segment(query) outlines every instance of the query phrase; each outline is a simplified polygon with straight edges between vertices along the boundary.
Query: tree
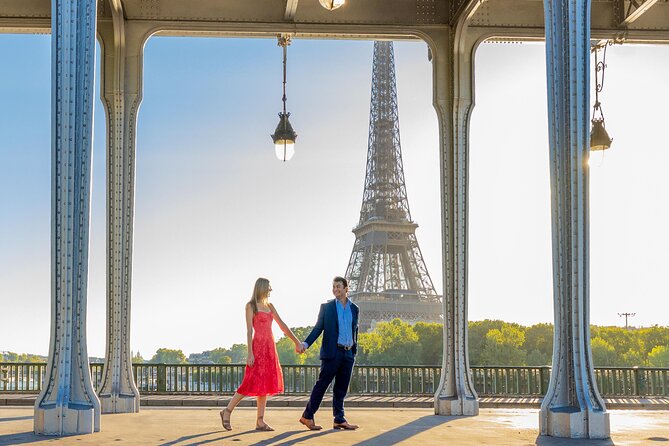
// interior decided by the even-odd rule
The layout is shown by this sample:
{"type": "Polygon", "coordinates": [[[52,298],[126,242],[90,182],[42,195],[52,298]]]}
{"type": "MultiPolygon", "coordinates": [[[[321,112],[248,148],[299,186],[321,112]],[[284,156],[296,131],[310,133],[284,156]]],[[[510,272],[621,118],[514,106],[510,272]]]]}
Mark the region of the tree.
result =
{"type": "Polygon", "coordinates": [[[216,364],[228,364],[232,363],[232,359],[230,351],[227,349],[219,347],[214,349],[209,352],[209,360],[216,364]]]}
{"type": "Polygon", "coordinates": [[[305,358],[304,355],[301,355],[295,351],[295,345],[291,339],[283,335],[276,344],[277,351],[279,358],[280,363],[283,365],[302,365],[305,358]]]}
{"type": "Polygon", "coordinates": [[[381,339],[381,344],[379,349],[375,351],[370,351],[368,358],[372,364],[395,365],[410,365],[417,364],[421,354],[420,344],[418,342],[418,337],[410,324],[402,321],[397,317],[391,321],[378,323],[375,330],[381,339]]]}
{"type": "Polygon", "coordinates": [[[375,332],[370,332],[368,333],[360,333],[358,336],[358,348],[356,360],[357,363],[363,365],[374,365],[371,358],[376,357],[383,351],[383,341],[381,336],[375,332]]]}
{"type": "Polygon", "coordinates": [[[18,357],[19,359],[19,355],[17,353],[13,352],[6,352],[4,355],[4,362],[11,362],[16,363],[14,362],[19,362],[18,357]]]}
{"type": "Polygon", "coordinates": [[[413,327],[414,332],[417,334],[421,352],[418,364],[421,365],[441,365],[443,353],[443,324],[433,323],[418,322],[413,327]]]}
{"type": "Polygon", "coordinates": [[[246,344],[233,344],[229,350],[229,354],[233,364],[245,364],[247,359],[248,351],[246,344]]]}
{"type": "Polygon", "coordinates": [[[153,363],[176,364],[182,364],[187,362],[186,357],[182,350],[169,349],[165,348],[159,348],[153,357],[150,362],[153,363]]]}
{"type": "Polygon", "coordinates": [[[635,329],[626,329],[622,327],[610,326],[593,326],[591,329],[591,339],[599,338],[605,341],[614,350],[615,354],[613,358],[609,358],[610,364],[598,364],[595,361],[595,365],[621,365],[623,354],[631,350],[641,351],[643,348],[639,335],[639,331],[635,329]]]}
{"type": "Polygon", "coordinates": [[[616,365],[628,366],[630,367],[637,366],[641,366],[645,364],[647,355],[637,350],[630,349],[625,353],[620,356],[620,360],[616,361],[616,365]]]}
{"type": "Polygon", "coordinates": [[[473,321],[468,323],[468,340],[470,364],[475,365],[485,365],[483,358],[483,350],[485,346],[487,333],[492,329],[496,329],[501,330],[505,322],[498,320],[491,320],[487,319],[482,321],[473,321]]]}
{"type": "Polygon", "coordinates": [[[616,353],[614,348],[605,340],[598,336],[591,339],[591,345],[592,355],[594,366],[613,366],[616,361],[616,353]]]}
{"type": "Polygon", "coordinates": [[[529,366],[540,366],[551,365],[552,361],[552,356],[553,355],[549,356],[537,349],[535,349],[527,353],[525,364],[529,366]]]}
{"type": "Polygon", "coordinates": [[[137,351],[135,355],[132,356],[132,363],[144,363],[145,361],[143,357],[141,355],[139,351],[137,351]]]}
{"type": "Polygon", "coordinates": [[[2,362],[25,363],[37,363],[46,362],[47,358],[40,356],[26,353],[18,354],[14,352],[5,352],[4,354],[0,354],[0,359],[2,359],[2,362]]]}
{"type": "Polygon", "coordinates": [[[501,330],[497,329],[489,330],[486,335],[486,339],[482,354],[482,365],[501,365],[516,366],[525,365],[526,353],[521,347],[525,340],[525,335],[521,328],[516,324],[505,324],[501,330]]]}
{"type": "Polygon", "coordinates": [[[644,358],[657,346],[669,346],[669,327],[663,327],[655,326],[639,330],[639,333],[643,347],[644,358]]]}
{"type": "Polygon", "coordinates": [[[669,367],[669,346],[663,345],[665,346],[655,346],[648,355],[648,362],[651,367],[669,367]]]}
{"type": "Polygon", "coordinates": [[[316,365],[320,364],[320,351],[322,344],[322,336],[319,337],[306,351],[302,356],[303,360],[303,364],[312,365],[316,365]]]}
{"type": "Polygon", "coordinates": [[[527,365],[536,366],[550,365],[552,361],[553,341],[553,325],[548,323],[540,323],[528,327],[525,331],[525,341],[522,347],[528,353],[526,361],[527,365]]]}
{"type": "MultiPolygon", "coordinates": [[[[290,365],[303,365],[301,364],[313,365],[320,364],[320,350],[322,343],[322,335],[307,349],[305,353],[301,354],[295,352],[295,345],[290,338],[284,336],[277,341],[276,346],[281,364],[290,365]]],[[[298,340],[304,341],[312,331],[313,326],[290,328],[298,340]]]]}

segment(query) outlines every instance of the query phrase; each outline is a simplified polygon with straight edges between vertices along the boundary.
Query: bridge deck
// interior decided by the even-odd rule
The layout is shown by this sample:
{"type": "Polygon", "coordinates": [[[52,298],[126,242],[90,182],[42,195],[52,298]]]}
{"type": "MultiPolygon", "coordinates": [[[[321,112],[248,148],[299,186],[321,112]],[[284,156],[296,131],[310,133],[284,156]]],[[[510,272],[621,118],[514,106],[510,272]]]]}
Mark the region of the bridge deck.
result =
{"type": "MultiPolygon", "coordinates": [[[[331,428],[331,411],[325,408],[317,413],[316,420],[325,428],[321,431],[308,431],[297,421],[301,413],[301,408],[286,407],[270,408],[266,413],[265,420],[275,428],[275,432],[258,432],[254,430],[256,411],[246,406],[235,411],[232,417],[233,432],[224,431],[221,426],[218,407],[200,408],[169,408],[147,407],[137,414],[102,415],[101,432],[90,435],[75,436],[58,439],[59,444],[70,445],[210,445],[229,444],[233,441],[240,445],[333,445],[382,446],[399,444],[403,445],[514,446],[540,445],[545,446],[580,445],[605,446],[617,445],[636,446],[658,444],[669,441],[669,411],[610,411],[612,439],[591,441],[548,438],[538,436],[538,414],[536,409],[483,409],[478,417],[449,417],[435,416],[430,408],[351,408],[347,410],[347,419],[362,426],[358,431],[336,431],[331,428]]],[[[0,407],[0,445],[40,443],[44,441],[57,441],[33,434],[33,409],[28,407],[0,407]]]]}

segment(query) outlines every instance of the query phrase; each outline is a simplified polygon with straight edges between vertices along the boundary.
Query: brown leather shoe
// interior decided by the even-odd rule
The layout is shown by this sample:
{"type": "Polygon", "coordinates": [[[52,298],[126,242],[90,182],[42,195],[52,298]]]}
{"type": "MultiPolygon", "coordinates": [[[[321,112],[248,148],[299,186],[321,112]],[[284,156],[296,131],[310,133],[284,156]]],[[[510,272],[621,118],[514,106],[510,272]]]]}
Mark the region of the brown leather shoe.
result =
{"type": "Polygon", "coordinates": [[[337,423],[336,422],[333,424],[333,428],[336,429],[351,430],[355,430],[359,428],[359,426],[358,425],[347,423],[349,422],[337,423]]]}
{"type": "Polygon", "coordinates": [[[299,418],[299,422],[307,427],[308,429],[313,430],[321,430],[323,426],[317,425],[316,425],[314,420],[312,419],[307,419],[304,417],[299,418]]]}

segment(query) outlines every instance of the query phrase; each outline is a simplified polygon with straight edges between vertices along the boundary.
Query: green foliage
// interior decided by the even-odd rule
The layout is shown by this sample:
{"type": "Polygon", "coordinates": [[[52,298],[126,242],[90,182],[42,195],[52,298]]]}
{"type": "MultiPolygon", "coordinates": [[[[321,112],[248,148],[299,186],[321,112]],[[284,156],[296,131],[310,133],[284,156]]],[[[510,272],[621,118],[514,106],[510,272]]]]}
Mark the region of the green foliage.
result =
{"type": "Polygon", "coordinates": [[[152,363],[178,364],[182,363],[186,363],[186,357],[182,350],[169,349],[165,348],[161,348],[156,351],[156,353],[149,362],[152,363]]]}
{"type": "Polygon", "coordinates": [[[141,355],[139,351],[137,351],[136,354],[132,355],[132,363],[142,363],[146,362],[142,356],[141,355]]]}
{"type": "Polygon", "coordinates": [[[233,344],[229,351],[229,355],[231,358],[231,362],[235,364],[239,364],[246,363],[248,353],[247,344],[233,344]]]}
{"type": "Polygon", "coordinates": [[[418,365],[441,365],[443,353],[443,324],[419,322],[412,326],[418,337],[418,342],[420,345],[420,357],[418,365]]]}
{"type": "Polygon", "coordinates": [[[595,366],[611,366],[615,365],[616,359],[616,353],[614,347],[610,345],[607,341],[598,336],[591,339],[591,346],[593,362],[595,366]]]}
{"type": "Polygon", "coordinates": [[[209,352],[209,358],[213,363],[218,364],[228,364],[232,363],[232,355],[230,350],[223,348],[218,348],[214,349],[209,352]]]}
{"type": "Polygon", "coordinates": [[[292,340],[285,336],[276,343],[277,352],[279,357],[280,364],[300,365],[304,363],[304,355],[298,354],[295,350],[295,345],[292,340]]]}
{"type": "Polygon", "coordinates": [[[24,353],[20,354],[13,352],[4,352],[4,354],[0,354],[0,362],[23,363],[39,363],[46,362],[47,358],[42,356],[24,353]]]}
{"type": "Polygon", "coordinates": [[[664,345],[662,346],[655,346],[648,355],[648,361],[650,366],[655,367],[669,367],[669,346],[664,345]]]}
{"type": "Polygon", "coordinates": [[[544,366],[552,363],[552,355],[549,356],[537,349],[534,349],[527,354],[526,361],[526,365],[531,366],[544,366]]]}
{"type": "Polygon", "coordinates": [[[527,352],[526,364],[532,366],[539,366],[551,364],[552,360],[553,340],[553,325],[546,323],[540,323],[528,327],[525,331],[525,341],[522,348],[527,352]]]}
{"type": "Polygon", "coordinates": [[[635,350],[629,350],[626,353],[622,354],[619,360],[616,360],[616,365],[621,366],[632,367],[637,366],[644,365],[646,361],[646,357],[642,355],[641,351],[635,350]]]}
{"type": "Polygon", "coordinates": [[[481,321],[473,321],[469,322],[468,327],[469,335],[468,340],[470,364],[475,365],[484,365],[482,354],[486,343],[486,336],[489,331],[493,329],[499,330],[504,326],[505,322],[500,320],[489,320],[488,319],[481,321]]]}
{"type": "Polygon", "coordinates": [[[505,323],[501,330],[497,329],[493,329],[488,331],[481,356],[482,361],[481,365],[496,365],[519,364],[521,365],[525,363],[526,352],[521,347],[525,340],[525,334],[523,330],[517,326],[505,323]]]}
{"type": "Polygon", "coordinates": [[[356,361],[358,364],[367,365],[374,364],[373,360],[370,357],[376,352],[382,351],[383,347],[383,339],[377,332],[370,332],[368,333],[359,333],[358,338],[357,356],[356,361]]]}
{"type": "MultiPolygon", "coordinates": [[[[553,324],[541,323],[527,327],[499,320],[469,321],[468,332],[469,363],[473,366],[485,365],[532,366],[551,365],[553,344],[553,324]]],[[[442,361],[443,343],[443,324],[421,322],[411,325],[398,319],[391,321],[378,323],[373,332],[359,333],[357,363],[363,365],[440,365],[442,361]]],[[[592,325],[590,329],[592,358],[595,366],[640,366],[669,367],[669,327],[629,328],[592,325]]],[[[322,336],[303,354],[296,354],[294,343],[283,335],[276,344],[280,362],[287,365],[320,364],[319,358],[322,336]]],[[[212,362],[222,364],[230,363],[241,364],[246,362],[247,344],[235,344],[229,348],[218,348],[209,352],[209,358],[212,362]]],[[[150,362],[179,363],[187,362],[182,350],[159,349],[150,362]]],[[[5,353],[4,362],[44,362],[45,358],[28,354],[5,353]]],[[[313,326],[292,328],[298,340],[305,340],[313,326]]],[[[142,358],[138,351],[132,362],[143,362],[142,358]]]]}
{"type": "MultiPolygon", "coordinates": [[[[295,345],[290,338],[284,336],[276,342],[277,352],[281,363],[289,365],[304,365],[302,364],[315,365],[320,364],[320,350],[322,343],[322,336],[317,339],[306,351],[303,355],[295,352],[295,345]]],[[[301,327],[291,328],[296,337],[301,341],[305,340],[311,332],[313,328],[311,325],[306,327],[301,327]]]]}
{"type": "MultiPolygon", "coordinates": [[[[389,322],[382,322],[377,324],[374,333],[367,333],[359,335],[359,345],[360,349],[365,355],[364,360],[370,364],[414,365],[418,363],[421,357],[421,345],[418,341],[418,336],[411,325],[397,318],[389,322]],[[369,335],[370,339],[362,342],[360,338],[368,337],[369,335]]],[[[363,360],[361,356],[360,364],[363,360]]]]}

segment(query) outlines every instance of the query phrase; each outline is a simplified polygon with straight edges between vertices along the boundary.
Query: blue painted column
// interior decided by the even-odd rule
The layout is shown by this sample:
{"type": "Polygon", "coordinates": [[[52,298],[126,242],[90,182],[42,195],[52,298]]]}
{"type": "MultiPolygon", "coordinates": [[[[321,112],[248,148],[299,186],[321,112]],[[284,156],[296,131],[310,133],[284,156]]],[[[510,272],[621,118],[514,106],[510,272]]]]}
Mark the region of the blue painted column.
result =
{"type": "Polygon", "coordinates": [[[540,411],[541,435],[574,438],[606,438],[610,436],[609,417],[596,385],[590,345],[589,314],[589,181],[587,160],[589,153],[589,109],[590,0],[544,0],[545,15],[550,159],[554,307],[555,332],[552,371],[549,386],[540,411]]]}
{"type": "Polygon", "coordinates": [[[86,343],[86,317],[91,181],[91,152],[95,50],[96,0],[52,0],[52,183],[51,228],[51,331],[48,363],[42,393],[36,398],[34,425],[36,434],[62,435],[91,433],[100,429],[100,404],[92,386],[86,343]]]}

